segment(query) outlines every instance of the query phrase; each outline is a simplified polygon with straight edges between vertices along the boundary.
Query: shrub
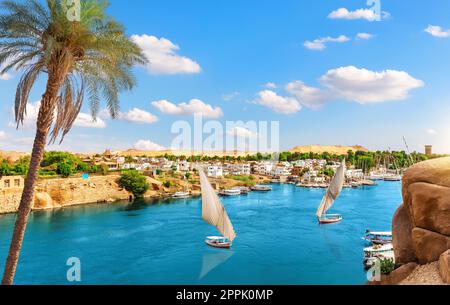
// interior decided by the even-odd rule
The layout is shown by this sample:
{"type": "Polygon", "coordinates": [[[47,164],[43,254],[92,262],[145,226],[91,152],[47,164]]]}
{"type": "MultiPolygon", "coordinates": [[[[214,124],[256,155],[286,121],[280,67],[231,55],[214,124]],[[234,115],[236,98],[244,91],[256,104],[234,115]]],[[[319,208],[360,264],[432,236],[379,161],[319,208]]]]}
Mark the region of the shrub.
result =
{"type": "Polygon", "coordinates": [[[169,188],[172,186],[171,182],[169,181],[167,181],[163,183],[164,187],[169,188]]]}
{"type": "Polygon", "coordinates": [[[136,197],[142,197],[149,188],[149,185],[145,176],[136,171],[126,171],[122,172],[121,177],[119,181],[120,185],[130,192],[136,197]]]}
{"type": "Polygon", "coordinates": [[[69,177],[72,173],[72,165],[67,162],[61,162],[57,164],[57,173],[63,177],[65,178],[69,177]]]}
{"type": "Polygon", "coordinates": [[[383,275],[387,275],[394,271],[395,269],[395,264],[393,259],[380,259],[380,262],[381,272],[383,275]]]}

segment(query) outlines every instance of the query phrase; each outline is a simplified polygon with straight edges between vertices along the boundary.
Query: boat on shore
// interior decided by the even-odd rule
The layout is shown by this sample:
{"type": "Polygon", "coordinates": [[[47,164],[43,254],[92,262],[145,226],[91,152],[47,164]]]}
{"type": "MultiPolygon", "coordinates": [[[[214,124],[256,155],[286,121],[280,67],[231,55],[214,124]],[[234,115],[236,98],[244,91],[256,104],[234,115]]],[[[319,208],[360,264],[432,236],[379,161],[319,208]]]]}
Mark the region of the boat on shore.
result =
{"type": "Polygon", "coordinates": [[[402,176],[400,175],[388,175],[384,177],[384,181],[389,182],[395,182],[400,181],[402,180],[402,176]]]}
{"type": "Polygon", "coordinates": [[[240,188],[234,188],[230,189],[222,190],[218,193],[222,196],[232,197],[233,196],[238,196],[242,194],[242,192],[240,188]]]}
{"type": "Polygon", "coordinates": [[[257,192],[267,192],[272,191],[272,187],[265,185],[256,185],[252,187],[251,186],[251,190],[257,192]]]}
{"type": "Polygon", "coordinates": [[[223,236],[210,236],[205,239],[205,242],[208,246],[221,249],[230,249],[234,240],[237,236],[226,210],[215,191],[211,185],[202,168],[198,168],[200,179],[202,194],[202,217],[206,222],[215,227],[223,236]]]}
{"type": "Polygon", "coordinates": [[[336,173],[331,181],[330,185],[327,190],[318,209],[317,214],[319,224],[330,224],[337,223],[343,220],[342,216],[338,214],[332,214],[326,215],[327,212],[332,206],[341,193],[344,185],[345,179],[345,175],[346,169],[345,160],[343,160],[340,166],[337,170],[336,173]]]}
{"type": "Polygon", "coordinates": [[[190,192],[177,192],[171,197],[174,199],[185,199],[190,198],[191,195],[190,192]]]}
{"type": "Polygon", "coordinates": [[[368,230],[363,238],[365,240],[370,243],[374,245],[383,245],[392,243],[392,232],[372,232],[368,230]]]}

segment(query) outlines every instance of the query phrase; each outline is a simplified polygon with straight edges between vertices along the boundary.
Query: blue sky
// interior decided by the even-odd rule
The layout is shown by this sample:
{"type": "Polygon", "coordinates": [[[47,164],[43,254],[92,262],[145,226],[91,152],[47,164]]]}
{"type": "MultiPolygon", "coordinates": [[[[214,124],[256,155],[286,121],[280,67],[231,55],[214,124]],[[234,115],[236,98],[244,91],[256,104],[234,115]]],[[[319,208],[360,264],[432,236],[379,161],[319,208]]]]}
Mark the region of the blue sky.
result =
{"type": "MultiPolygon", "coordinates": [[[[342,1],[246,0],[209,1],[205,0],[185,1],[111,0],[109,12],[126,26],[128,34],[144,49],[152,64],[146,67],[135,67],[139,85],[131,92],[121,94],[122,119],[113,121],[102,115],[96,124],[90,123],[87,107],[63,145],[49,149],[81,151],[101,151],[107,148],[117,149],[169,147],[174,136],[170,133],[173,122],[180,120],[192,121],[193,112],[200,111],[213,120],[280,121],[280,148],[288,149],[298,145],[318,144],[329,145],[362,145],[372,149],[405,149],[402,138],[406,137],[412,150],[422,151],[425,144],[434,144],[436,152],[450,153],[450,123],[448,119],[450,91],[450,20],[448,16],[450,2],[445,0],[418,1],[381,0],[382,21],[374,21],[365,0],[342,1]]],[[[18,75],[6,75],[0,79],[0,149],[30,150],[33,134],[32,123],[17,130],[11,125],[13,100],[18,75]]],[[[31,107],[40,99],[44,86],[44,78],[36,86],[30,99],[31,107]]]]}

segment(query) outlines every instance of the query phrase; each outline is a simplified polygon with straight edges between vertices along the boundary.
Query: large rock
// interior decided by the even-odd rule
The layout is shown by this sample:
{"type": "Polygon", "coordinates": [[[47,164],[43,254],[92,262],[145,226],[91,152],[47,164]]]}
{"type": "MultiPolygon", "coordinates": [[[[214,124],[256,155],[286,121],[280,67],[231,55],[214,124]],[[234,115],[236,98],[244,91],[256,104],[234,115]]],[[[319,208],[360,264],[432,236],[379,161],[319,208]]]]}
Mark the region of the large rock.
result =
{"type": "Polygon", "coordinates": [[[426,264],[436,262],[439,258],[441,254],[450,248],[450,158],[442,158],[428,161],[417,164],[408,169],[403,178],[403,196],[404,202],[395,215],[393,221],[393,240],[397,264],[401,265],[410,262],[418,262],[422,264],[426,264]]]}
{"type": "Polygon", "coordinates": [[[406,279],[412,274],[417,267],[418,265],[415,263],[409,263],[400,267],[392,272],[391,274],[387,275],[382,275],[381,277],[381,281],[377,282],[378,281],[369,282],[369,285],[373,286],[382,285],[397,285],[399,284],[406,279]]]}
{"type": "Polygon", "coordinates": [[[412,230],[413,228],[409,211],[403,204],[396,212],[394,216],[393,223],[393,243],[396,260],[396,265],[402,265],[406,264],[410,262],[415,262],[417,259],[413,242],[412,237],[412,230]]]}
{"type": "Polygon", "coordinates": [[[439,268],[440,274],[443,280],[446,284],[450,284],[450,250],[448,250],[440,256],[439,264],[439,268]]]}
{"type": "Polygon", "coordinates": [[[450,236],[450,188],[432,184],[424,183],[415,183],[409,186],[409,192],[411,200],[411,206],[412,216],[414,220],[415,226],[445,235],[450,236]]]}
{"type": "Polygon", "coordinates": [[[39,192],[35,194],[34,205],[33,209],[37,210],[44,209],[50,209],[54,207],[53,202],[53,200],[49,194],[45,192],[39,192]]]}
{"type": "Polygon", "coordinates": [[[416,255],[420,264],[426,264],[432,262],[438,261],[442,253],[446,252],[450,247],[450,237],[420,228],[414,228],[412,232],[412,237],[414,245],[416,255]]]}

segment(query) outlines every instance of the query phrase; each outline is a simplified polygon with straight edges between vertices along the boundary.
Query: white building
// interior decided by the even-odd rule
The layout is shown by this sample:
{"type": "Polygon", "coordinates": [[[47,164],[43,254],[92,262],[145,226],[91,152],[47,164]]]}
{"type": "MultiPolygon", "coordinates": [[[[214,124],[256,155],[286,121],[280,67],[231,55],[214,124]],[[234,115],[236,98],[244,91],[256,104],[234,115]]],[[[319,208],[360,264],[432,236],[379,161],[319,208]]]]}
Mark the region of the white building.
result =
{"type": "Polygon", "coordinates": [[[187,160],[182,160],[177,163],[177,171],[182,172],[186,172],[190,171],[190,162],[186,161],[187,160]]]}
{"type": "Polygon", "coordinates": [[[238,163],[234,164],[227,164],[223,169],[231,175],[239,176],[242,175],[250,175],[251,173],[251,165],[249,164],[238,163]]]}
{"type": "Polygon", "coordinates": [[[208,177],[216,178],[220,178],[223,177],[223,169],[222,165],[216,164],[218,165],[212,165],[208,166],[208,177]]]}

